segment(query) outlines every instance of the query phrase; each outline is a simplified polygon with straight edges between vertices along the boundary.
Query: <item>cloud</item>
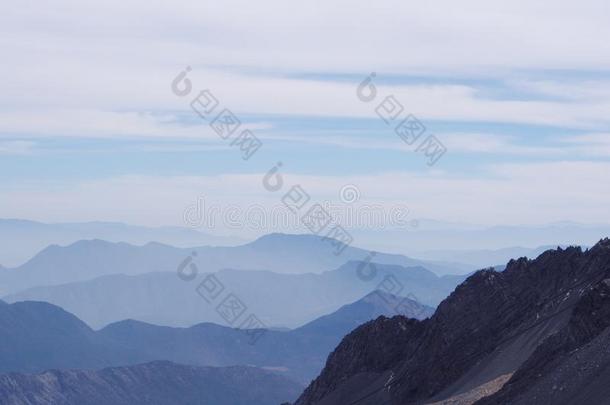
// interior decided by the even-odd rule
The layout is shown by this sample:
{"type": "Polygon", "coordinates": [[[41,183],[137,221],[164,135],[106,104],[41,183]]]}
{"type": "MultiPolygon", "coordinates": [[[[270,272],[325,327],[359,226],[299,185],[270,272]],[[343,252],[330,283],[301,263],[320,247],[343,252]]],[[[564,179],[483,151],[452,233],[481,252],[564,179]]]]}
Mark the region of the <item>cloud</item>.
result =
{"type": "MultiPolygon", "coordinates": [[[[532,124],[589,129],[607,128],[610,123],[610,92],[606,99],[580,103],[557,101],[523,101],[490,99],[479,96],[476,88],[462,85],[422,85],[378,86],[378,100],[367,105],[356,98],[357,84],[316,80],[274,78],[213,72],[211,78],[206,77],[207,71],[196,71],[191,75],[196,89],[210,88],[221,104],[219,108],[229,108],[239,116],[256,115],[267,117],[267,123],[250,123],[251,129],[267,128],[277,115],[378,119],[374,109],[385,97],[393,95],[404,110],[403,115],[413,113],[422,120],[493,122],[519,124],[532,124]]],[[[157,99],[152,98],[143,103],[141,112],[115,110],[121,104],[137,111],[139,96],[129,102],[132,93],[137,93],[138,89],[127,89],[116,94],[118,106],[110,110],[103,109],[112,104],[112,99],[94,98],[69,100],[66,107],[36,106],[6,109],[0,115],[0,135],[26,134],[33,136],[66,135],[85,137],[116,136],[167,136],[182,137],[213,136],[205,121],[198,127],[184,127],[171,122],[177,117],[168,111],[179,111],[196,117],[188,104],[198,94],[194,90],[191,96],[179,99],[170,92],[169,83],[177,71],[161,80],[150,82],[150,88],[161,87],[165,93],[157,99]],[[155,110],[167,111],[163,113],[146,112],[155,110]]]]}
{"type": "Polygon", "coordinates": [[[16,140],[14,141],[0,141],[0,155],[29,155],[33,153],[33,150],[36,144],[35,142],[27,141],[16,140]]]}
{"type": "Polygon", "coordinates": [[[490,165],[482,168],[479,175],[467,176],[441,171],[435,171],[427,175],[411,172],[389,172],[360,176],[316,176],[285,174],[286,186],[282,192],[272,193],[262,188],[262,173],[209,176],[126,176],[88,181],[38,182],[23,182],[6,185],[0,203],[0,210],[8,217],[21,217],[51,221],[78,221],[97,220],[120,221],[153,225],[181,225],[184,209],[202,197],[221,206],[247,207],[256,204],[267,207],[278,206],[283,193],[292,185],[299,184],[312,195],[312,201],[328,201],[339,202],[339,192],[345,184],[354,184],[360,189],[361,203],[377,203],[387,207],[407,206],[414,217],[493,225],[504,224],[535,224],[567,220],[589,223],[597,223],[606,221],[610,195],[600,192],[600,185],[610,182],[610,163],[574,161],[541,163],[490,165]]]}
{"type": "Polygon", "coordinates": [[[536,146],[524,145],[521,139],[517,136],[501,135],[490,133],[441,133],[439,136],[444,144],[451,153],[465,153],[488,154],[526,156],[541,158],[542,157],[560,157],[565,156],[570,152],[563,148],[549,144],[545,146],[536,146]]]}
{"type": "Polygon", "coordinates": [[[52,7],[9,5],[4,9],[6,31],[39,35],[46,43],[28,43],[27,37],[14,45],[44,50],[49,42],[51,51],[74,49],[87,56],[112,56],[149,63],[170,60],[180,63],[194,57],[209,65],[226,65],[287,70],[358,72],[371,69],[371,65],[396,72],[433,70],[449,72],[493,67],[512,68],[534,67],[575,68],[596,66],[601,69],[610,67],[607,56],[609,31],[606,4],[603,0],[586,0],[575,4],[567,0],[530,2],[521,0],[505,3],[491,3],[481,0],[467,0],[457,4],[449,0],[432,3],[407,3],[397,0],[385,0],[372,4],[362,0],[342,0],[331,2],[316,0],[296,4],[275,0],[261,1],[256,7],[244,0],[213,2],[150,3],[141,0],[128,3],[117,1],[87,4],[70,1],[56,1],[52,7]],[[74,41],[74,33],[81,34],[83,41],[74,41]]]}
{"type": "Polygon", "coordinates": [[[594,133],[592,134],[584,134],[576,136],[567,137],[563,142],[566,148],[578,153],[584,154],[595,157],[610,157],[610,133],[594,133]]]}
{"type": "MultiPolygon", "coordinates": [[[[0,133],[12,138],[18,135],[34,138],[45,137],[112,138],[116,139],[139,138],[187,138],[216,141],[220,138],[209,125],[209,121],[199,120],[195,113],[189,110],[193,117],[190,124],[184,122],[183,115],[171,113],[156,114],[150,113],[103,111],[91,109],[40,109],[33,111],[0,111],[0,133]]],[[[272,127],[267,123],[253,122],[243,122],[244,126],[252,130],[268,129],[272,127]]]]}
{"type": "Polygon", "coordinates": [[[359,117],[375,117],[372,107],[359,102],[354,96],[356,81],[334,80],[333,73],[363,75],[375,70],[382,78],[392,74],[423,77],[421,84],[380,86],[380,94],[394,94],[409,111],[426,120],[508,122],[596,129],[609,126],[610,97],[607,80],[602,83],[577,77],[565,84],[551,69],[568,69],[585,74],[593,69],[608,73],[610,62],[605,56],[610,53],[610,28],[606,20],[606,3],[600,0],[527,2],[519,1],[503,4],[482,1],[419,3],[385,0],[373,5],[363,1],[285,3],[281,1],[262,1],[255,7],[243,1],[162,3],[109,1],[102,4],[56,1],[52,7],[9,5],[3,10],[0,44],[6,57],[0,71],[7,80],[0,98],[0,105],[4,111],[2,133],[78,133],[81,137],[105,135],[113,131],[123,135],[158,136],[169,129],[161,122],[144,114],[153,111],[188,111],[187,100],[175,97],[169,90],[169,83],[185,65],[192,65],[196,88],[210,88],[225,106],[241,114],[359,117]],[[487,84],[458,84],[461,78],[507,80],[508,92],[530,91],[546,97],[523,99],[487,97],[487,84]],[[549,71],[546,80],[518,80],[525,70],[549,71]],[[444,84],[427,84],[425,79],[440,77],[450,80],[444,84]],[[323,80],[302,79],[304,72],[329,77],[323,80]],[[41,110],[67,121],[56,123],[41,110]],[[88,118],[86,123],[76,115],[80,110],[88,118]]]}
{"type": "MultiPolygon", "coordinates": [[[[441,171],[376,173],[369,176],[291,176],[291,182],[306,185],[317,198],[335,198],[343,184],[357,184],[366,198],[389,203],[407,203],[415,215],[464,222],[508,223],[545,222],[567,219],[596,223],[607,214],[608,196],[600,192],[600,184],[608,184],[609,164],[582,160],[610,156],[607,130],[610,125],[610,31],[606,0],[559,0],[496,2],[479,0],[423,2],[345,0],[296,2],[231,0],[219,2],[186,1],[181,3],[107,0],[103,2],[55,1],[52,6],[28,1],[5,5],[0,21],[0,45],[4,57],[0,72],[5,82],[0,99],[0,154],[34,154],[40,138],[176,139],[170,150],[186,150],[179,139],[205,141],[198,149],[214,149],[218,139],[206,123],[183,119],[191,113],[189,103],[195,93],[181,99],[170,92],[170,81],[188,64],[194,69],[189,76],[196,90],[209,88],[225,107],[235,112],[260,138],[364,149],[408,149],[390,130],[376,137],[351,130],[366,119],[379,121],[374,108],[385,96],[394,95],[407,112],[425,122],[506,124],[560,128],[563,134],[534,141],[525,139],[527,133],[511,136],[479,129],[448,130],[436,133],[452,153],[528,157],[531,163],[468,166],[469,177],[441,171]],[[349,128],[328,133],[276,126],[275,119],[293,122],[316,117],[351,118],[349,128]],[[377,72],[378,100],[367,105],[356,98],[357,83],[372,71],[377,72]],[[576,129],[584,135],[566,136],[564,129],[576,129]]],[[[228,204],[277,203],[279,196],[260,191],[260,173],[211,177],[165,177],[127,176],[97,180],[27,181],[6,185],[0,207],[4,215],[47,220],[114,220],[147,224],[180,224],[183,208],[204,193],[228,204]]]]}
{"type": "MultiPolygon", "coordinates": [[[[598,134],[566,135],[560,133],[532,141],[529,137],[523,136],[498,134],[491,132],[452,132],[440,131],[434,133],[450,154],[493,155],[508,157],[528,157],[532,159],[578,159],[608,155],[610,151],[610,135],[602,133],[598,134]]],[[[320,130],[302,134],[298,129],[290,133],[285,132],[259,133],[260,138],[275,141],[289,141],[295,143],[330,146],[338,148],[352,149],[401,151],[412,153],[418,144],[408,146],[394,132],[392,127],[384,130],[320,130]]],[[[421,136],[420,141],[424,140],[426,136],[421,136]]]]}

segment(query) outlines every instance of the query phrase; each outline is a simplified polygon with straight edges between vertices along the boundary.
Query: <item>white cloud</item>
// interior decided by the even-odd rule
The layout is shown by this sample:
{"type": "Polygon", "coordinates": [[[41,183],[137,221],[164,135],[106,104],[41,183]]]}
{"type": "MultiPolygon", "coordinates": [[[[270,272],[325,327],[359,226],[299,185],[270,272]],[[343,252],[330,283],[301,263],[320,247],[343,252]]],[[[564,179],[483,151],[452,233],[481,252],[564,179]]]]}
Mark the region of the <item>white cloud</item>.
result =
{"type": "Polygon", "coordinates": [[[592,156],[603,157],[610,157],[610,133],[595,133],[591,134],[583,134],[581,135],[568,137],[562,141],[570,149],[576,152],[592,156]]]}
{"type": "MultiPolygon", "coordinates": [[[[562,135],[554,137],[550,136],[537,144],[531,145],[532,140],[524,140],[523,137],[485,132],[476,133],[472,132],[441,132],[434,133],[451,154],[461,153],[477,155],[492,154],[506,157],[519,156],[534,158],[579,159],[586,157],[595,157],[610,155],[610,136],[606,134],[587,134],[570,136],[562,135]]],[[[392,127],[385,130],[365,132],[355,130],[333,131],[322,131],[310,134],[302,134],[298,132],[267,135],[262,134],[262,138],[272,140],[284,140],[301,143],[327,145],[342,148],[370,150],[374,149],[395,151],[399,150],[409,153],[413,152],[417,144],[410,146],[406,144],[393,132],[392,127]]]]}
{"type": "MultiPolygon", "coordinates": [[[[610,123],[610,92],[606,100],[587,103],[583,102],[491,100],[479,97],[475,88],[461,85],[440,85],[378,86],[379,96],[375,102],[366,105],[356,97],[356,83],[341,83],[324,81],[255,77],[204,70],[192,72],[195,89],[211,88],[223,107],[229,108],[239,115],[250,114],[274,114],[377,118],[375,108],[386,96],[393,95],[404,107],[404,114],[413,113],[422,120],[478,121],[553,125],[590,129],[607,128],[610,123]]],[[[67,101],[64,108],[52,107],[53,101],[48,99],[48,106],[22,105],[20,109],[8,108],[0,114],[0,133],[10,137],[16,134],[29,134],[33,136],[66,135],[88,137],[111,136],[192,136],[211,135],[208,128],[196,127],[184,128],[167,122],[173,115],[156,115],[149,113],[107,111],[113,101],[113,97],[87,97],[83,94],[67,101]]],[[[188,104],[196,95],[195,90],[189,97],[179,98],[170,93],[169,83],[177,72],[169,73],[167,77],[149,83],[150,87],[163,96],[142,101],[142,110],[138,110],[141,96],[136,88],[117,90],[115,109],[121,107],[134,111],[164,110],[181,111],[195,116],[188,104]],[[135,93],[135,99],[129,99],[135,93]]],[[[264,123],[251,123],[252,129],[269,127],[264,123]]],[[[42,85],[42,93],[51,94],[53,90],[42,85]]],[[[108,81],[103,87],[112,87],[108,81]]],[[[56,102],[61,106],[62,99],[56,102]]]]}
{"type": "Polygon", "coordinates": [[[508,83],[516,90],[526,91],[543,96],[550,96],[560,100],[567,100],[584,102],[589,103],[599,101],[603,103],[607,103],[610,92],[610,81],[606,80],[592,80],[588,79],[574,80],[554,80],[547,79],[543,80],[513,80],[508,83]]]}
{"type": "Polygon", "coordinates": [[[33,153],[33,149],[37,143],[28,141],[15,140],[17,141],[0,141],[0,155],[29,155],[33,153]]]}
{"type": "MultiPolygon", "coordinates": [[[[174,114],[161,114],[126,112],[101,111],[92,109],[39,109],[34,111],[6,111],[0,112],[0,133],[11,138],[20,135],[34,138],[41,137],[73,137],[96,138],[137,138],[141,137],[164,138],[188,138],[217,141],[219,138],[209,125],[209,121],[200,120],[192,111],[196,124],[187,125],[180,122],[180,117],[174,114]]],[[[270,125],[266,123],[252,122],[243,122],[244,126],[252,130],[269,129],[270,125]]]]}
{"type": "MultiPolygon", "coordinates": [[[[17,137],[176,138],[218,140],[207,125],[186,126],[178,123],[175,111],[190,113],[189,98],[178,98],[170,92],[170,81],[188,64],[195,89],[210,88],[222,104],[238,114],[375,118],[374,103],[366,104],[356,99],[356,81],[311,79],[324,74],[354,74],[354,78],[376,71],[380,79],[395,75],[419,75],[433,80],[415,84],[378,85],[380,97],[391,94],[421,120],[471,121],[555,125],[590,131],[607,130],[610,124],[610,85],[607,79],[590,79],[592,70],[607,76],[610,71],[610,29],[607,0],[559,0],[496,2],[479,0],[423,2],[353,0],[290,2],[276,0],[253,3],[242,0],[166,2],[122,1],[87,2],[62,0],[47,4],[27,0],[4,5],[0,21],[0,47],[3,57],[0,72],[5,81],[0,96],[0,138],[0,154],[31,153],[37,144],[17,137]],[[503,99],[490,97],[494,89],[481,79],[504,82],[503,99]],[[576,74],[566,81],[556,70],[567,70],[576,74]],[[533,70],[544,76],[544,80],[527,77],[533,70]],[[519,92],[529,93],[529,97],[515,97],[519,92]],[[427,84],[440,77],[440,84],[427,84]]],[[[413,173],[387,173],[364,176],[290,176],[320,198],[334,198],[343,184],[358,184],[364,196],[375,201],[408,203],[415,215],[464,222],[508,223],[545,222],[568,219],[594,223],[606,217],[609,195],[600,191],[600,185],[608,184],[610,167],[606,162],[563,162],[490,166],[470,178],[434,170],[425,176],[413,173]]],[[[77,182],[27,182],[5,186],[0,204],[2,215],[46,220],[114,220],[150,224],[179,224],[184,207],[203,194],[228,203],[277,203],[279,196],[260,191],[260,174],[212,177],[127,177],[77,182]]],[[[450,151],[575,159],[585,156],[610,157],[610,142],[605,134],[587,134],[534,146],[521,144],[516,137],[480,132],[439,134],[450,151]]],[[[305,134],[269,134],[267,122],[250,122],[246,124],[266,137],[358,148],[405,148],[389,129],[382,140],[361,139],[344,132],[316,139],[305,134]]]]}
{"type": "MultiPolygon", "coordinates": [[[[431,3],[417,3],[394,0],[379,1],[374,4],[362,0],[314,1],[296,3],[277,0],[258,2],[256,7],[244,0],[213,2],[196,1],[151,3],[140,0],[127,3],[119,1],[92,2],[58,1],[48,8],[33,2],[30,7],[6,5],[4,12],[6,30],[44,34],[47,41],[60,37],[61,42],[53,42],[55,49],[64,50],[75,42],[73,34],[81,34],[81,52],[90,55],[100,51],[131,60],[141,58],[145,63],[155,62],[193,50],[201,52],[193,55],[208,64],[320,71],[367,71],[373,62],[381,69],[400,71],[407,69],[452,71],[477,67],[588,67],[609,68],[608,47],[607,3],[602,0],[585,0],[576,4],[566,0],[533,2],[522,0],[504,3],[469,0],[457,3],[448,0],[431,3]],[[179,45],[170,56],[165,53],[167,43],[179,45]],[[139,52],[133,55],[125,50],[138,44],[139,52]]],[[[43,44],[27,44],[44,48],[43,44]]],[[[186,60],[178,57],[175,63],[186,60]]]]}
{"type": "MultiPolygon", "coordinates": [[[[408,206],[415,217],[486,224],[542,223],[569,220],[587,223],[606,222],[610,195],[599,191],[601,186],[610,182],[610,163],[576,162],[556,162],[550,163],[493,165],[481,169],[486,176],[467,177],[439,171],[426,175],[407,172],[382,173],[365,176],[310,176],[285,174],[285,192],[292,184],[301,184],[316,201],[328,200],[338,202],[340,188],[347,184],[359,186],[362,202],[377,203],[390,207],[397,204],[408,206]]],[[[272,193],[263,189],[261,181],[263,173],[198,177],[150,177],[134,176],[77,182],[45,183],[25,182],[5,187],[0,205],[0,210],[5,216],[38,219],[46,221],[71,221],[104,220],[157,225],[166,224],[181,225],[183,210],[202,196],[214,203],[245,207],[256,203],[266,207],[278,205],[282,192],[272,193]]]]}
{"type": "Polygon", "coordinates": [[[470,153],[508,155],[515,155],[537,157],[560,157],[568,155],[569,151],[558,146],[549,145],[545,146],[529,146],[520,144],[518,137],[514,136],[485,133],[441,133],[439,136],[447,149],[453,153],[459,152],[470,153]]]}
{"type": "MultiPolygon", "coordinates": [[[[420,3],[386,0],[373,3],[361,1],[305,2],[260,1],[255,5],[241,0],[217,2],[188,1],[177,4],[168,2],[118,1],[93,2],[57,1],[52,6],[31,2],[5,5],[0,23],[0,46],[5,57],[0,74],[7,79],[0,98],[0,105],[9,116],[0,117],[0,132],[10,132],[1,121],[10,120],[13,132],[28,132],[35,121],[44,121],[39,109],[92,111],[86,126],[79,128],[80,136],[94,136],[112,131],[145,133],[155,137],[165,129],[161,123],[120,113],[107,120],[107,113],[121,111],[189,110],[185,100],[177,98],[169,91],[169,81],[188,63],[195,69],[196,86],[213,89],[223,104],[239,113],[372,117],[373,109],[354,98],[355,83],[289,79],[287,73],[339,73],[420,74],[426,76],[508,78],[521,69],[610,69],[610,47],[605,0],[531,2],[522,0],[504,4],[481,1],[420,3]]],[[[546,81],[514,83],[516,89],[525,88],[550,96],[560,96],[558,100],[501,101],[482,97],[478,87],[459,85],[392,86],[380,89],[385,94],[394,93],[407,109],[424,119],[494,121],[574,126],[582,129],[609,126],[610,96],[604,87],[590,80],[575,80],[569,86],[551,78],[546,81]],[[565,100],[566,93],[578,100],[565,100]]]]}

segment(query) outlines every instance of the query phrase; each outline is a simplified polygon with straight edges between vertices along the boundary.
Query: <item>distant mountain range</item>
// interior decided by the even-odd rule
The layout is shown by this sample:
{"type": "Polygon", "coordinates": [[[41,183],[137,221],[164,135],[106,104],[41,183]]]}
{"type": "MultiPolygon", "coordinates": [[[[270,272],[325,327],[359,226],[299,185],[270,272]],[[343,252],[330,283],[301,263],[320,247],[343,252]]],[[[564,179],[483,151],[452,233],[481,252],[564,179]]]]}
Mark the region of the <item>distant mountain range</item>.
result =
{"type": "Polygon", "coordinates": [[[132,364],[143,361],[139,354],[113,344],[73,315],[56,306],[42,302],[23,302],[10,304],[0,301],[0,372],[16,371],[27,372],[37,372],[52,368],[97,368],[121,364],[132,364]]]}
{"type": "MultiPolygon", "coordinates": [[[[421,258],[432,257],[436,260],[447,260],[449,257],[435,257],[426,253],[437,251],[467,251],[500,250],[520,246],[527,249],[535,249],[542,246],[549,246],[553,247],[574,245],[583,246],[591,246],[604,237],[610,234],[610,224],[584,224],[567,221],[538,225],[487,226],[453,223],[423,219],[416,222],[416,226],[410,226],[399,229],[367,230],[355,230],[352,235],[362,245],[374,249],[421,258]]],[[[477,269],[505,263],[506,261],[497,262],[476,262],[477,269]]],[[[452,260],[459,261],[457,256],[452,260]]],[[[521,257],[517,255],[510,258],[521,257]]]]}
{"type": "Polygon", "coordinates": [[[251,367],[236,367],[220,368],[187,366],[158,361],[150,363],[125,367],[106,368],[101,370],[53,370],[35,375],[28,375],[15,373],[0,375],[0,403],[15,405],[48,405],[52,404],[71,405],[204,405],[277,405],[285,401],[294,399],[299,394],[301,387],[281,376],[267,371],[251,367]]]}
{"type": "Polygon", "coordinates": [[[156,242],[180,247],[201,246],[229,246],[246,242],[238,237],[226,237],[207,234],[187,227],[145,227],[113,222],[57,223],[50,224],[27,220],[17,219],[0,219],[0,245],[4,247],[0,253],[0,263],[7,267],[15,267],[24,263],[49,245],[69,245],[81,240],[98,239],[113,242],[124,242],[137,245],[142,245],[152,242],[156,242]]]}
{"type": "Polygon", "coordinates": [[[323,317],[295,330],[283,331],[262,331],[255,342],[251,342],[247,331],[207,323],[185,328],[173,328],[153,325],[131,320],[118,322],[96,332],[73,315],[56,306],[47,303],[26,301],[13,304],[0,303],[0,372],[14,371],[38,372],[51,368],[94,368],[141,363],[156,360],[170,360],[178,363],[207,366],[252,365],[276,370],[296,381],[306,384],[322,369],[326,357],[344,336],[359,325],[383,315],[395,314],[399,303],[401,312],[408,316],[421,319],[432,315],[433,310],[416,302],[379,291],[376,291],[356,302],[345,306],[334,313],[323,317]]]}
{"type": "MultiPolygon", "coordinates": [[[[553,405],[603,404],[610,395],[610,281],[610,240],[605,239],[589,249],[570,247],[540,252],[544,247],[465,250],[434,250],[424,260],[349,247],[340,255],[335,255],[330,241],[311,235],[271,234],[241,246],[180,248],[154,242],[141,246],[97,240],[78,241],[66,247],[50,246],[16,269],[0,268],[0,288],[6,302],[0,301],[0,372],[9,373],[0,376],[0,403],[29,404],[131,403],[222,404],[275,404],[296,400],[295,405],[376,404],[485,405],[546,403],[553,405]],[[233,322],[221,316],[220,307],[229,295],[244,305],[242,316],[252,314],[261,319],[266,330],[240,330],[244,317],[233,322]],[[508,256],[523,257],[467,276],[442,274],[464,272],[480,263],[499,264],[508,256]],[[204,294],[210,279],[222,286],[217,295],[204,294]],[[176,268],[180,267],[195,275],[179,278],[176,268]],[[255,343],[249,340],[253,331],[261,336],[255,343]],[[309,386],[297,400],[303,384],[309,386]]],[[[432,231],[456,231],[436,225],[432,231]]],[[[569,229],[574,224],[555,224],[569,229]]]]}
{"type": "Polygon", "coordinates": [[[330,356],[322,373],[306,390],[295,405],[313,405],[357,404],[364,405],[422,403],[428,404],[525,405],[538,404],[561,405],[607,404],[610,397],[610,308],[610,240],[604,239],[586,252],[576,247],[545,252],[534,260],[520,259],[509,262],[505,271],[482,270],[471,276],[441,303],[431,318],[421,321],[398,316],[390,318],[381,317],[358,328],[347,336],[330,356]]]}
{"type": "Polygon", "coordinates": [[[492,250],[435,250],[418,253],[417,257],[423,260],[438,260],[458,262],[474,266],[478,269],[496,266],[503,266],[511,259],[524,257],[531,258],[536,258],[545,251],[559,247],[564,248],[568,246],[542,246],[534,248],[514,247],[492,250]]]}
{"type": "MultiPolygon", "coordinates": [[[[370,252],[354,247],[347,247],[341,255],[336,255],[331,241],[312,235],[296,235],[272,234],[260,238],[251,243],[234,247],[218,247],[178,248],[158,243],[149,243],[143,246],[136,246],[125,243],[115,243],[99,240],[80,241],[65,247],[54,245],[47,247],[31,259],[19,267],[0,271],[0,294],[14,293],[28,288],[91,280],[100,276],[116,274],[133,275],[155,272],[175,272],[178,265],[190,256],[202,272],[213,272],[225,269],[265,270],[286,274],[319,273],[336,268],[351,260],[365,260],[370,252]]],[[[409,267],[420,266],[432,271],[443,273],[456,272],[456,268],[466,270],[463,266],[449,264],[418,260],[399,255],[377,253],[374,257],[375,262],[409,267]]]]}
{"type": "MultiPolygon", "coordinates": [[[[518,225],[493,227],[420,219],[400,228],[387,228],[382,230],[366,229],[356,229],[350,230],[358,246],[365,246],[375,250],[438,260],[446,260],[451,258],[431,257],[427,254],[436,251],[466,251],[499,250],[520,246],[526,249],[535,249],[540,246],[564,246],[571,245],[590,246],[610,232],[610,224],[582,224],[571,222],[558,222],[544,225],[530,226],[518,225]]],[[[143,245],[154,242],[183,248],[197,246],[233,246],[243,244],[249,240],[231,236],[218,236],[185,227],[147,227],[111,222],[59,223],[51,224],[19,219],[0,219],[0,245],[4,247],[0,254],[0,264],[10,268],[19,266],[50,245],[66,246],[81,240],[99,239],[114,242],[124,242],[134,245],[143,245]]],[[[476,262],[477,268],[501,264],[506,260],[497,262],[476,262]]],[[[462,270],[452,267],[447,269],[456,272],[462,270]]]]}
{"type": "Polygon", "coordinates": [[[294,330],[284,331],[267,331],[253,344],[248,344],[248,337],[245,331],[223,327],[213,324],[201,324],[188,328],[169,328],[156,326],[135,321],[125,321],[112,324],[101,330],[99,334],[116,344],[134,351],[144,351],[148,359],[168,359],[181,363],[216,365],[249,364],[280,371],[292,379],[304,384],[309,383],[321,370],[328,355],[346,334],[362,324],[383,315],[395,314],[397,306],[402,302],[405,316],[422,319],[433,315],[433,309],[410,300],[377,291],[356,302],[345,306],[332,314],[322,317],[294,330]],[[404,306],[405,300],[409,306],[404,306]]]}
{"type": "Polygon", "coordinates": [[[421,267],[409,267],[375,264],[373,268],[360,262],[349,262],[335,270],[317,274],[281,274],[265,271],[243,270],[224,270],[213,274],[216,280],[224,286],[223,295],[216,300],[208,302],[202,296],[201,284],[208,275],[200,273],[193,281],[185,281],[179,278],[175,271],[143,274],[134,276],[116,275],[105,276],[89,281],[46,287],[39,287],[4,297],[4,301],[11,302],[29,300],[50,302],[73,313],[92,327],[99,328],[114,322],[126,319],[133,319],[154,324],[172,326],[188,326],[203,322],[210,322],[230,326],[220,315],[217,308],[224,298],[232,293],[242,302],[248,313],[252,313],[270,327],[297,327],[338,309],[347,303],[353,302],[377,289],[403,296],[413,295],[419,302],[434,307],[450,293],[466,276],[439,276],[421,267]],[[364,268],[363,273],[367,278],[363,280],[358,274],[359,268],[364,268]]]}

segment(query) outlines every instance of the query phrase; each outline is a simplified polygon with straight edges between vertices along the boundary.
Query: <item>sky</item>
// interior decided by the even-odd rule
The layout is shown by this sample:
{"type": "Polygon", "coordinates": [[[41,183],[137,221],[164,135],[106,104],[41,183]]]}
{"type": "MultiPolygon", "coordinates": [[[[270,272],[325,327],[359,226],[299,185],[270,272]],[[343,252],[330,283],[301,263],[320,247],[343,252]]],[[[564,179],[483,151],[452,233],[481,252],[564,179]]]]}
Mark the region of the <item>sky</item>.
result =
{"type": "Polygon", "coordinates": [[[117,221],[145,225],[185,225],[185,211],[200,199],[222,207],[277,206],[290,186],[301,185],[314,201],[340,201],[346,185],[357,191],[357,204],[408,207],[409,217],[489,225],[546,223],[567,220],[588,223],[607,223],[610,192],[610,3],[601,0],[567,1],[456,2],[366,1],[189,1],[179,2],[111,1],[101,2],[56,1],[50,4],[28,1],[5,3],[0,19],[2,90],[0,94],[0,217],[33,219],[46,222],[117,221]],[[242,124],[230,139],[222,139],[209,124],[226,107],[242,124]],[[411,114],[426,130],[410,145],[395,133],[396,126],[411,114]],[[191,102],[205,89],[218,100],[218,107],[204,119],[192,110],[191,102]],[[263,144],[247,161],[233,139],[246,128],[263,144]],[[266,190],[261,179],[279,162],[286,189],[276,192],[266,190]],[[421,146],[428,139],[437,139],[446,151],[433,165],[421,146]],[[188,66],[189,94],[177,95],[171,84],[188,66]],[[372,101],[363,96],[367,77],[377,93],[372,101]],[[390,96],[397,115],[388,113],[390,96]]]}

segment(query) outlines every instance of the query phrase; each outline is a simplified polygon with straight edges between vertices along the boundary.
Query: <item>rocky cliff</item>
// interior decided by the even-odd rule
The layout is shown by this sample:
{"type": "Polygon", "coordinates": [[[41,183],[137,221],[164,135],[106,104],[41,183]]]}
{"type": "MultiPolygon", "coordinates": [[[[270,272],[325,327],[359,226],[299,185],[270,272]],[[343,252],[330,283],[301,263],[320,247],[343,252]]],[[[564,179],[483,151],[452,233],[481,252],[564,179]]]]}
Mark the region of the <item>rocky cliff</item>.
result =
{"type": "MultiPolygon", "coordinates": [[[[478,400],[481,404],[532,403],[564,404],[566,399],[549,392],[564,392],[566,398],[573,392],[584,391],[583,386],[560,385],[540,382],[546,379],[561,382],[568,371],[555,375],[559,367],[570,371],[577,367],[594,367],[581,364],[584,357],[573,358],[575,351],[582,350],[585,354],[603,347],[609,324],[610,296],[608,286],[610,275],[610,240],[605,239],[586,252],[577,247],[547,251],[534,260],[520,259],[509,262],[505,271],[481,270],[470,277],[443,301],[430,319],[419,321],[401,317],[381,318],[363,325],[348,335],[330,356],[322,373],[306,390],[296,403],[297,405],[406,404],[414,403],[471,404],[478,400]],[[538,402],[531,402],[535,395],[538,402]]],[[[597,356],[603,364],[598,364],[597,379],[605,377],[599,370],[610,363],[597,356]]]]}

